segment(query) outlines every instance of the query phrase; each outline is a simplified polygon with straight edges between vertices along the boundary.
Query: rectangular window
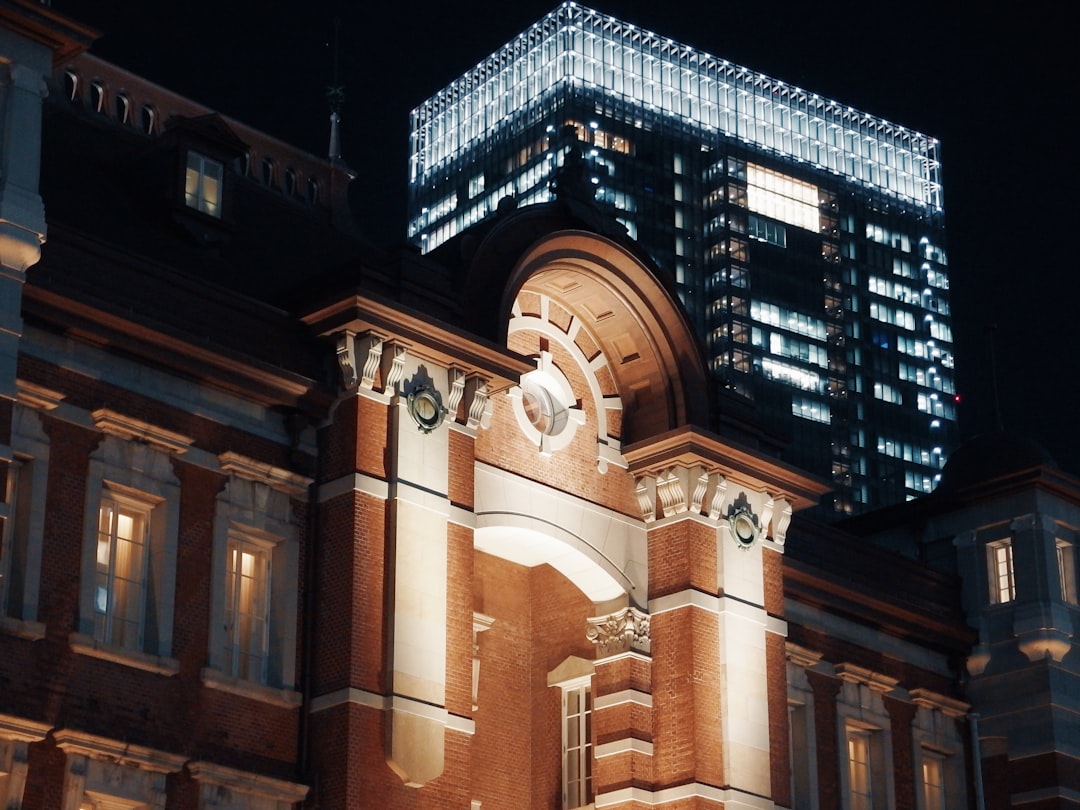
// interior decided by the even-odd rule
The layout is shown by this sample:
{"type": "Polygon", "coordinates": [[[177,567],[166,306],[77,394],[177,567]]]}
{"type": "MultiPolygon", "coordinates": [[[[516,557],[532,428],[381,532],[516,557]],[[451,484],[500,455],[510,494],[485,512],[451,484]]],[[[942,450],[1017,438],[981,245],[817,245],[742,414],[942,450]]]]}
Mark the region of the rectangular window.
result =
{"type": "Polygon", "coordinates": [[[848,729],[847,736],[849,789],[848,794],[848,810],[873,810],[873,793],[871,751],[871,732],[861,729],[848,729]]]}
{"type": "Polygon", "coordinates": [[[1056,551],[1059,574],[1061,595],[1063,601],[1073,604],[1077,604],[1078,600],[1076,582],[1076,566],[1074,545],[1062,539],[1056,539],[1056,551]]]}
{"type": "Polygon", "coordinates": [[[94,637],[96,641],[136,650],[142,649],[142,641],[147,559],[147,546],[150,508],[146,505],[111,493],[103,496],[100,504],[96,550],[94,604],[94,637]]]}
{"type": "Polygon", "coordinates": [[[593,802],[591,720],[592,708],[590,683],[580,683],[565,687],[562,694],[563,732],[563,807],[567,810],[586,806],[593,802]]]}
{"type": "Polygon", "coordinates": [[[922,810],[945,810],[946,806],[945,800],[944,763],[944,757],[938,754],[924,750],[922,755],[921,781],[923,798],[922,810]]]}
{"type": "Polygon", "coordinates": [[[229,539],[227,555],[226,588],[226,628],[224,662],[226,675],[264,684],[267,679],[268,645],[268,611],[270,587],[270,564],[271,548],[248,538],[234,536],[229,539]]]}
{"type": "Polygon", "coordinates": [[[30,493],[30,472],[31,462],[16,457],[8,467],[7,486],[4,502],[7,506],[7,514],[0,537],[0,615],[20,619],[29,618],[23,615],[23,607],[27,568],[29,521],[31,512],[30,493]]]}
{"type": "Polygon", "coordinates": [[[987,545],[989,573],[990,597],[992,604],[1002,604],[1012,601],[1015,597],[1015,587],[1012,549],[1010,540],[1001,540],[987,545]]]}
{"type": "Polygon", "coordinates": [[[187,206],[217,218],[221,217],[221,196],[223,176],[223,165],[219,162],[203,156],[197,153],[188,151],[185,181],[185,202],[187,206]]]}

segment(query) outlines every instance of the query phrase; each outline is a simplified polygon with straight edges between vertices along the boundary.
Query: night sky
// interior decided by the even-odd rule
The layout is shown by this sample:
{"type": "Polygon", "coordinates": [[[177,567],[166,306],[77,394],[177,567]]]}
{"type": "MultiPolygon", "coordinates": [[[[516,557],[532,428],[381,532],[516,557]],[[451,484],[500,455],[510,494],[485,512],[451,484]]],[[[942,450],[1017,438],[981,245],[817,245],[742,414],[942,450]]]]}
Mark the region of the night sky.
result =
{"type": "MultiPolygon", "coordinates": [[[[994,429],[992,369],[996,368],[1004,426],[1043,443],[1064,469],[1080,475],[1080,357],[1080,261],[1073,243],[1080,229],[1074,191],[1078,188],[1076,114],[1077,48],[1059,10],[1046,3],[944,3],[836,2],[716,3],[597,0],[592,7],[660,34],[940,139],[962,435],[966,438],[994,429]],[[997,364],[991,365],[987,334],[994,327],[997,364]]],[[[343,158],[358,173],[360,226],[379,244],[404,242],[409,111],[553,8],[556,0],[454,3],[418,0],[390,3],[280,0],[260,3],[228,0],[149,3],[130,0],[53,0],[54,9],[99,29],[103,35],[91,50],[99,56],[318,155],[326,155],[329,117],[323,92],[333,80],[333,19],[340,18],[339,84],[344,85],[343,158]]]]}

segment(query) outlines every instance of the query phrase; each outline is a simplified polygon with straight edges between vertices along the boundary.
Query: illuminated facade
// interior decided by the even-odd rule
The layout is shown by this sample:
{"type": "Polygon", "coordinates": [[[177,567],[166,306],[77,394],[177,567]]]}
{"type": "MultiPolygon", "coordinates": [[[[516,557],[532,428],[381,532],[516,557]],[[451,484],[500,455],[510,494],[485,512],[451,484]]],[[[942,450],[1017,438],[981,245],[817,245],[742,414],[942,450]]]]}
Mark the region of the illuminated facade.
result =
{"type": "Polygon", "coordinates": [[[835,510],[845,514],[931,492],[956,436],[955,388],[938,146],[936,140],[572,3],[564,4],[412,112],[408,238],[426,253],[493,213],[502,197],[515,196],[521,205],[552,199],[549,184],[568,149],[580,149],[597,204],[622,224],[659,265],[675,277],[680,297],[707,349],[712,375],[726,386],[752,397],[766,426],[797,438],[785,457],[830,479],[836,488],[835,510]]]}

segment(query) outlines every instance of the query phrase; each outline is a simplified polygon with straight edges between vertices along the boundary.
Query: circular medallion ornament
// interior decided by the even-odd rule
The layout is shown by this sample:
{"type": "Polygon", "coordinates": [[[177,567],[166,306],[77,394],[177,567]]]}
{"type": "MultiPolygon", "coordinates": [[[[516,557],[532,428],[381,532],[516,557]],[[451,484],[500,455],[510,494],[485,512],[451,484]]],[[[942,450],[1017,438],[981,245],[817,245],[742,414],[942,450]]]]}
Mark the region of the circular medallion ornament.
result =
{"type": "Polygon", "coordinates": [[[760,533],[760,529],[757,516],[749,508],[743,507],[731,513],[728,518],[729,526],[732,534],[740,548],[747,549],[751,547],[760,533]]]}
{"type": "Polygon", "coordinates": [[[439,392],[430,386],[425,385],[417,388],[408,395],[408,411],[420,430],[428,434],[441,425],[445,416],[445,410],[442,404],[439,392]]]}

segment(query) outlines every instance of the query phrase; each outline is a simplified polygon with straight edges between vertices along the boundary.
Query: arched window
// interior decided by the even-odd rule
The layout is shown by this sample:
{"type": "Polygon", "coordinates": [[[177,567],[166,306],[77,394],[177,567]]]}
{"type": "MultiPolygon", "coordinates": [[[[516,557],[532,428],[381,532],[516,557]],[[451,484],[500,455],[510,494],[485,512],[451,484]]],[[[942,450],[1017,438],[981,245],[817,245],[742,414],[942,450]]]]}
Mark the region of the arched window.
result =
{"type": "Polygon", "coordinates": [[[131,116],[131,100],[123,93],[118,93],[115,97],[114,106],[116,119],[123,124],[129,124],[131,116]]]}
{"type": "Polygon", "coordinates": [[[106,111],[106,95],[104,85],[100,80],[93,80],[90,85],[90,106],[95,112],[102,113],[106,111]]]}
{"type": "Polygon", "coordinates": [[[284,178],[285,192],[287,196],[292,197],[296,195],[297,185],[297,176],[295,170],[289,167],[285,172],[284,178]]]}
{"type": "Polygon", "coordinates": [[[262,159],[261,166],[261,178],[264,185],[271,187],[274,181],[274,160],[268,156],[262,159]]]}
{"type": "Polygon", "coordinates": [[[309,177],[306,182],[307,202],[313,206],[318,203],[319,193],[319,187],[318,182],[315,178],[309,177]]]}
{"type": "Polygon", "coordinates": [[[157,111],[151,104],[144,104],[141,109],[140,118],[140,125],[143,132],[149,135],[154,135],[157,127],[157,111]]]}
{"type": "Polygon", "coordinates": [[[75,102],[79,99],[80,85],[80,76],[71,68],[65,70],[63,79],[65,95],[70,101],[75,102]]]}

